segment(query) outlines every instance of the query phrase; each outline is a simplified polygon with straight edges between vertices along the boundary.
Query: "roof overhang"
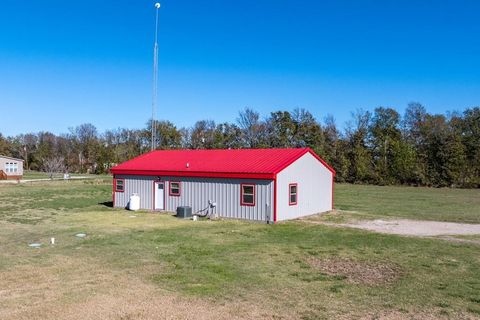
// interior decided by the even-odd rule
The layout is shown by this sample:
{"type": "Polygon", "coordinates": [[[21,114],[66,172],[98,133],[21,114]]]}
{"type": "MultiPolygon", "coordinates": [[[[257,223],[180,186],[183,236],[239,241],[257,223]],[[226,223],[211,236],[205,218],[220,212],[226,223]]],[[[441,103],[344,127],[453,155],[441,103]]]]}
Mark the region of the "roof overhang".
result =
{"type": "Polygon", "coordinates": [[[271,180],[275,179],[275,174],[271,173],[242,173],[220,172],[206,172],[190,171],[186,172],[178,171],[169,171],[147,170],[132,170],[112,169],[111,172],[116,175],[127,175],[150,176],[164,176],[187,177],[193,177],[216,178],[227,178],[248,179],[252,179],[271,180]]]}
{"type": "Polygon", "coordinates": [[[24,162],[24,160],[22,159],[15,158],[7,156],[0,155],[0,158],[5,158],[11,160],[24,162]]]}

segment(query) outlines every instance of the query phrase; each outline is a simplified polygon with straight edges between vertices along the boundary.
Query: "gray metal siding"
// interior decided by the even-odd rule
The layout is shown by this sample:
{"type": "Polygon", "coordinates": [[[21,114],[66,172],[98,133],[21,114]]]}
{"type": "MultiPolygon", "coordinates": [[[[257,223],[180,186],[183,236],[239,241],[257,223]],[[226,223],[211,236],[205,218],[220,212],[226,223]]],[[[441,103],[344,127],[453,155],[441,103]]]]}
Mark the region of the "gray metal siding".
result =
{"type": "MultiPolygon", "coordinates": [[[[220,217],[264,221],[273,221],[273,180],[239,179],[207,178],[173,177],[161,177],[161,180],[165,182],[165,211],[176,211],[177,206],[191,206],[194,213],[206,208],[209,200],[217,204],[215,211],[220,217]],[[256,185],[256,202],[255,206],[240,206],[240,187],[242,183],[251,183],[256,185]],[[181,196],[169,196],[169,185],[170,181],[179,181],[181,184],[181,196]]],[[[142,209],[153,210],[153,188],[154,182],[159,178],[151,176],[138,176],[118,175],[115,177],[125,179],[125,192],[115,192],[115,207],[126,207],[130,197],[134,192],[140,195],[140,205],[142,209]]]]}
{"type": "Polygon", "coordinates": [[[128,204],[130,196],[134,193],[140,194],[140,207],[143,209],[152,209],[153,205],[153,183],[154,179],[152,177],[136,176],[115,176],[118,178],[125,179],[124,192],[115,192],[115,199],[114,207],[121,207],[125,208],[128,204]]]}

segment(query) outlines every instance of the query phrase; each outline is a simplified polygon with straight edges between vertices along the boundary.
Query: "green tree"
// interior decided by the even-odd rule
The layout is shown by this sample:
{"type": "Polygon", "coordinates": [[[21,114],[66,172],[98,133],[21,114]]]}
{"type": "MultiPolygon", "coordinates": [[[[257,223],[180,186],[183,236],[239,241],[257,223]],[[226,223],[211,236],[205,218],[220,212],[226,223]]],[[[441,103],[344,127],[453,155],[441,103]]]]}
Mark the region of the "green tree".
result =
{"type": "Polygon", "coordinates": [[[375,169],[375,174],[377,181],[383,184],[388,184],[395,183],[396,172],[392,165],[396,161],[396,157],[400,156],[397,151],[401,150],[401,145],[400,141],[401,137],[401,133],[399,128],[400,116],[394,109],[390,108],[379,107],[374,110],[374,113],[369,125],[369,142],[375,169]]]}
{"type": "Polygon", "coordinates": [[[82,124],[74,128],[70,128],[70,135],[66,138],[71,139],[74,151],[77,157],[77,161],[70,163],[70,167],[75,169],[80,172],[95,172],[97,165],[96,158],[100,147],[98,137],[98,133],[96,128],[93,124],[88,123],[82,124]]]}
{"type": "Polygon", "coordinates": [[[401,123],[402,129],[402,136],[406,143],[414,149],[414,156],[416,160],[414,168],[412,170],[413,175],[411,178],[411,183],[422,185],[427,183],[427,148],[425,140],[425,121],[428,114],[425,107],[421,104],[417,102],[413,102],[408,104],[401,123]]]}
{"type": "Polygon", "coordinates": [[[49,158],[55,153],[56,149],[56,136],[49,132],[39,132],[37,136],[38,136],[38,141],[37,148],[35,153],[31,164],[31,168],[35,170],[42,170],[44,161],[49,158]]]}
{"type": "Polygon", "coordinates": [[[241,137],[241,131],[239,127],[234,124],[230,124],[225,122],[217,125],[215,129],[214,136],[214,148],[219,149],[224,149],[222,148],[231,149],[236,149],[241,148],[242,144],[241,137]]]}
{"type": "Polygon", "coordinates": [[[191,131],[191,148],[196,149],[212,149],[215,147],[216,137],[215,138],[216,130],[216,123],[212,120],[200,120],[202,121],[197,121],[191,131]]]}
{"type": "Polygon", "coordinates": [[[422,130],[424,142],[424,147],[426,155],[426,175],[427,179],[426,183],[435,186],[450,186],[462,183],[462,169],[465,164],[465,149],[461,141],[460,137],[450,125],[444,115],[427,115],[422,130]]]}
{"type": "Polygon", "coordinates": [[[327,115],[324,120],[324,124],[323,129],[325,141],[324,146],[324,160],[332,166],[336,171],[336,175],[335,179],[339,182],[345,182],[348,178],[349,162],[347,156],[349,143],[346,140],[342,138],[340,132],[337,127],[335,121],[334,117],[331,115],[327,115]]]}
{"type": "Polygon", "coordinates": [[[320,125],[311,113],[304,109],[295,109],[293,112],[293,120],[296,126],[294,138],[295,142],[295,147],[310,147],[318,154],[322,157],[325,157],[325,138],[322,129],[320,125]]]}
{"type": "Polygon", "coordinates": [[[10,156],[10,145],[7,139],[6,140],[0,132],[0,155],[10,156]]]}
{"type": "Polygon", "coordinates": [[[465,148],[465,160],[466,162],[464,170],[465,176],[465,186],[474,187],[480,187],[480,107],[476,107],[465,110],[458,126],[462,142],[465,148]]]}
{"type": "Polygon", "coordinates": [[[403,138],[399,140],[395,140],[391,142],[390,149],[394,156],[391,161],[390,166],[390,172],[391,176],[397,183],[406,184],[416,184],[418,183],[417,179],[418,173],[416,172],[417,168],[417,159],[415,150],[413,146],[405,141],[403,138]]]}
{"type": "Polygon", "coordinates": [[[350,176],[350,169],[351,165],[350,158],[350,146],[349,141],[342,138],[340,138],[337,143],[336,150],[336,156],[330,163],[336,171],[336,175],[335,177],[336,181],[341,182],[351,182],[352,180],[350,176]]]}
{"type": "MultiPolygon", "coordinates": [[[[177,149],[181,147],[182,138],[180,132],[177,128],[171,121],[160,120],[155,122],[156,128],[156,134],[155,141],[156,149],[177,149]]],[[[147,127],[143,130],[142,134],[143,140],[143,144],[147,150],[151,150],[151,140],[152,124],[152,120],[147,121],[147,127]]]]}
{"type": "Polygon", "coordinates": [[[269,146],[275,148],[288,148],[296,145],[294,140],[297,129],[298,123],[295,123],[292,117],[288,111],[277,111],[272,113],[267,121],[268,133],[269,146]]]}
{"type": "Polygon", "coordinates": [[[348,146],[345,151],[349,164],[349,172],[346,178],[348,182],[356,183],[360,182],[364,183],[372,181],[372,157],[367,145],[368,127],[371,116],[370,112],[359,109],[353,115],[353,122],[348,122],[346,132],[348,142],[348,146]]]}

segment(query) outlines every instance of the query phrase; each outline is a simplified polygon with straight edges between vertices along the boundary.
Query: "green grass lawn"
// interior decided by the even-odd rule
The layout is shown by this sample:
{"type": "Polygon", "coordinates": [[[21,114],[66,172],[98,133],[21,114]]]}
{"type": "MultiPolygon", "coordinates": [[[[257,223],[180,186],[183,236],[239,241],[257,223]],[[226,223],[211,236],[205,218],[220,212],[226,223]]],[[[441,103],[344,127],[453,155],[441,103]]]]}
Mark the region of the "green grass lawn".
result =
{"type": "MultiPolygon", "coordinates": [[[[49,174],[41,171],[25,170],[22,179],[27,180],[48,179],[50,178],[49,174]]],[[[89,177],[97,177],[104,178],[108,176],[109,175],[100,175],[86,174],[70,173],[71,178],[72,177],[82,176],[89,177]]],[[[57,173],[52,177],[57,178],[63,178],[63,174],[61,173],[57,173]]]]}
{"type": "MultiPolygon", "coordinates": [[[[0,319],[27,318],[30,313],[45,318],[64,318],[76,306],[81,310],[94,310],[101,318],[154,319],[153,309],[169,302],[166,296],[174,296],[191,304],[191,312],[204,312],[212,318],[323,319],[364,317],[429,318],[480,318],[480,249],[478,245],[448,242],[443,240],[393,236],[294,221],[273,225],[236,221],[183,221],[166,214],[136,213],[110,208],[111,194],[110,178],[87,181],[61,181],[38,184],[0,186],[0,319]],[[122,297],[123,304],[145,309],[147,316],[137,309],[129,313],[111,303],[91,307],[94,300],[114,299],[117,295],[122,297]],[[137,298],[139,293],[130,294],[131,289],[149,287],[148,297],[137,298]],[[45,245],[38,250],[27,247],[30,242],[40,242],[45,245]],[[74,237],[77,232],[87,232],[85,240],[74,237]],[[48,245],[49,238],[55,236],[55,246],[48,245]],[[109,318],[107,312],[120,312],[109,318]],[[19,305],[25,306],[20,311],[16,311],[19,305]],[[215,310],[221,310],[221,315],[214,314],[215,310]],[[155,302],[146,305],[145,300],[155,302]]],[[[337,207],[347,210],[357,210],[373,216],[398,216],[449,219],[456,216],[445,203],[470,201],[477,213],[468,211],[466,206],[458,208],[463,221],[478,221],[478,200],[469,198],[479,193],[474,190],[441,190],[337,185],[336,190],[337,207]],[[422,206],[394,204],[412,201],[411,197],[422,206]],[[422,201],[431,201],[431,207],[438,206],[435,211],[422,201]]],[[[171,312],[183,312],[173,304],[171,312]]]]}
{"type": "Polygon", "coordinates": [[[391,217],[424,220],[446,221],[472,223],[480,223],[480,189],[462,189],[405,187],[357,185],[345,184],[335,184],[335,209],[345,211],[353,211],[352,216],[357,216],[361,218],[380,218],[391,217]]]}
{"type": "MultiPolygon", "coordinates": [[[[37,171],[25,170],[23,174],[23,179],[45,179],[49,178],[48,174],[45,172],[37,171]]],[[[58,174],[57,177],[64,176],[59,174],[58,174]]]]}

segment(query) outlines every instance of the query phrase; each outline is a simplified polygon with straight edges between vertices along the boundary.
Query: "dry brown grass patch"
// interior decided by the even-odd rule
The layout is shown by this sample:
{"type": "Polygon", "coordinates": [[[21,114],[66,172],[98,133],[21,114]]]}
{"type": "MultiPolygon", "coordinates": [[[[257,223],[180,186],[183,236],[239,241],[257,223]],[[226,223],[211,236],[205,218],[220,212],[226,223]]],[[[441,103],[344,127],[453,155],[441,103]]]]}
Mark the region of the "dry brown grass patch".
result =
{"type": "Polygon", "coordinates": [[[85,319],[103,320],[132,319],[146,320],[165,319],[292,319],[292,315],[278,316],[275,311],[260,304],[241,301],[224,304],[213,301],[183,296],[166,290],[145,280],[149,274],[156,273],[161,266],[146,263],[135,270],[114,270],[94,259],[83,257],[70,257],[59,255],[50,260],[37,265],[27,264],[6,270],[0,271],[0,320],[17,320],[64,319],[68,320],[85,319]]]}

